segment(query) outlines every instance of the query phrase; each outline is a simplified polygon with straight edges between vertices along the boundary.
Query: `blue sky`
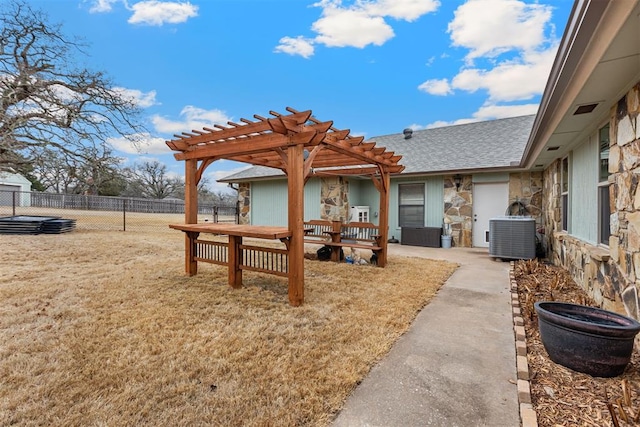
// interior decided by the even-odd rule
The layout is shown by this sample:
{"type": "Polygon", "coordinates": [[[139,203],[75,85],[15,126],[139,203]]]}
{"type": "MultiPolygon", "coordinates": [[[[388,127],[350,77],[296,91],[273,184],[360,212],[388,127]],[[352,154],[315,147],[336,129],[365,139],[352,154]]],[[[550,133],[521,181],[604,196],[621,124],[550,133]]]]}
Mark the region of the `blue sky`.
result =
{"type": "MultiPolygon", "coordinates": [[[[573,2],[569,0],[440,0],[189,0],[33,0],[29,3],[47,12],[52,22],[61,23],[64,33],[84,38],[89,56],[77,59],[92,69],[105,71],[119,88],[137,99],[151,134],[140,152],[119,140],[112,140],[117,153],[129,163],[153,160],[164,162],[172,173],[183,175],[184,164],[176,161],[164,142],[174,134],[260,115],[269,116],[270,109],[284,114],[287,106],[300,110],[311,110],[319,120],[333,120],[336,127],[367,138],[398,133],[408,126],[416,129],[535,113],[573,2]]],[[[214,191],[225,189],[214,181],[247,166],[233,162],[217,161],[206,170],[214,191]]]]}

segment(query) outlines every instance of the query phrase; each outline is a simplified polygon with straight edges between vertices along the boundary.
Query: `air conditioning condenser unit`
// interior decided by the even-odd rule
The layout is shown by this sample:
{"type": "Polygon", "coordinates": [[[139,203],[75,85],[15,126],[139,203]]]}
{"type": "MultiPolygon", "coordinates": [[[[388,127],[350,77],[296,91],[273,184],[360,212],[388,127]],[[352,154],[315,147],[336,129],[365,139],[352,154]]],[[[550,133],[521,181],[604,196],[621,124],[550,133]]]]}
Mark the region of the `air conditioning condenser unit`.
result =
{"type": "Polygon", "coordinates": [[[525,216],[504,216],[490,219],[489,240],[489,250],[490,256],[505,259],[533,259],[536,255],[536,224],[534,218],[525,216]]]}

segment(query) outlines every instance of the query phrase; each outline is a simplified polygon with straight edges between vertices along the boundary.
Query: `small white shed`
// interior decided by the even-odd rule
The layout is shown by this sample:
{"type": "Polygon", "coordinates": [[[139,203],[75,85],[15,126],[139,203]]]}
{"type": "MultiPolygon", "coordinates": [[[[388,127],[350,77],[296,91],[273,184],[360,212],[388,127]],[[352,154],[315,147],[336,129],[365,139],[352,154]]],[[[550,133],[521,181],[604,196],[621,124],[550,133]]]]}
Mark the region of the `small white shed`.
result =
{"type": "Polygon", "coordinates": [[[18,206],[31,206],[31,182],[23,176],[19,174],[4,172],[0,172],[0,206],[11,206],[15,203],[18,206]]]}

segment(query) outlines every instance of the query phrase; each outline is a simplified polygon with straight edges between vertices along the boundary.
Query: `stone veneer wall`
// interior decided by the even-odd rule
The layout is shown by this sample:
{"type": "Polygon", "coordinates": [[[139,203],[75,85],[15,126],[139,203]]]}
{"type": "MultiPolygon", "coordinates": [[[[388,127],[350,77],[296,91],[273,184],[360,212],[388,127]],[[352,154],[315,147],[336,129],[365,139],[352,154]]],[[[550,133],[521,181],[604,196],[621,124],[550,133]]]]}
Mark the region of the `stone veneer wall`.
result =
{"type": "Polygon", "coordinates": [[[544,230],[543,239],[543,245],[550,260],[556,264],[560,264],[554,260],[553,255],[556,251],[557,235],[562,232],[562,212],[561,189],[561,160],[557,159],[543,172],[542,181],[543,186],[542,197],[542,226],[544,230]]]}
{"type": "MultiPolygon", "coordinates": [[[[522,203],[525,209],[525,214],[535,218],[537,224],[541,225],[542,221],[542,195],[543,191],[542,180],[542,172],[523,172],[519,173],[511,173],[509,176],[509,194],[508,196],[510,204],[518,202],[522,203]]],[[[512,207],[512,213],[516,215],[516,207],[512,207]]],[[[507,212],[507,208],[505,208],[505,213],[507,212]]]]}
{"type": "Polygon", "coordinates": [[[339,177],[333,177],[321,178],[321,219],[326,220],[335,221],[348,222],[349,218],[349,183],[347,178],[339,177]]]}
{"type": "Polygon", "coordinates": [[[250,183],[240,183],[238,190],[238,204],[240,212],[239,213],[239,224],[250,224],[251,220],[250,214],[251,212],[251,187],[250,183]]]}
{"type": "MultiPolygon", "coordinates": [[[[444,181],[444,222],[451,225],[453,245],[460,247],[472,247],[473,243],[472,237],[473,217],[473,184],[471,175],[464,175],[460,187],[456,190],[453,176],[445,176],[444,181]]],[[[523,203],[529,215],[536,218],[537,224],[541,225],[542,208],[542,172],[525,172],[509,174],[509,202],[519,201],[523,203]]],[[[508,210],[506,205],[504,211],[508,210]]]]}
{"type": "Polygon", "coordinates": [[[472,175],[462,176],[462,180],[459,189],[456,189],[453,176],[444,176],[444,224],[451,224],[453,246],[464,247],[472,247],[472,241],[473,207],[472,192],[472,175]]]}
{"type": "Polygon", "coordinates": [[[518,173],[511,173],[509,176],[508,198],[510,206],[506,208],[504,213],[517,214],[521,213],[520,207],[524,207],[524,214],[533,217],[536,222],[536,230],[541,231],[537,236],[542,238],[541,244],[545,247],[546,243],[544,239],[544,231],[542,215],[543,193],[543,172],[520,172],[518,173]],[[520,206],[516,203],[518,202],[522,205],[520,206]]]}
{"type": "Polygon", "coordinates": [[[640,319],[638,299],[638,286],[640,286],[640,191],[637,186],[640,179],[640,130],[637,126],[637,118],[640,111],[640,85],[636,85],[611,109],[610,120],[609,190],[611,215],[610,220],[611,235],[609,239],[609,248],[592,245],[561,231],[560,176],[560,161],[555,161],[544,173],[544,209],[546,236],[549,241],[549,256],[554,264],[563,266],[571,273],[573,277],[596,301],[601,307],[640,319]]]}

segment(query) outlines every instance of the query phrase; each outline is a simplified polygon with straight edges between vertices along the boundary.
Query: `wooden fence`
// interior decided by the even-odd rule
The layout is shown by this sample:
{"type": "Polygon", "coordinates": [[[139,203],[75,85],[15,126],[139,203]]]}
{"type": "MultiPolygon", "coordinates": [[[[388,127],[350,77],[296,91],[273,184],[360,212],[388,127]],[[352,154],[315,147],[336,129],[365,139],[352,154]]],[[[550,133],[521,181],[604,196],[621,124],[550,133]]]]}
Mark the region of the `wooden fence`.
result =
{"type": "MultiPolygon", "coordinates": [[[[116,197],[89,195],[48,193],[42,192],[0,191],[0,206],[4,206],[25,207],[79,210],[154,213],[162,213],[183,214],[185,210],[184,200],[178,199],[150,199],[126,197],[116,197]]],[[[200,203],[198,207],[198,214],[211,214],[215,216],[238,216],[238,203],[234,205],[218,206],[211,203],[200,203]]]]}
{"type": "MultiPolygon", "coordinates": [[[[114,197],[15,191],[0,189],[0,217],[21,215],[26,216],[58,216],[76,219],[79,229],[104,230],[136,230],[141,231],[145,230],[166,229],[169,223],[180,222],[184,215],[184,201],[178,199],[160,200],[136,198],[114,197]]],[[[206,222],[210,221],[214,222],[239,223],[239,213],[238,204],[219,206],[204,203],[199,205],[199,220],[206,222]]]]}

